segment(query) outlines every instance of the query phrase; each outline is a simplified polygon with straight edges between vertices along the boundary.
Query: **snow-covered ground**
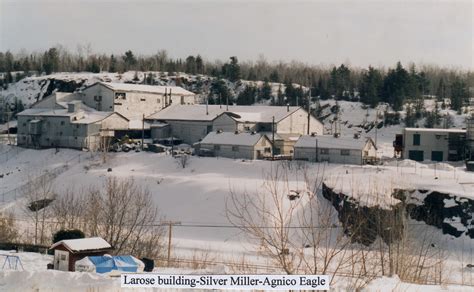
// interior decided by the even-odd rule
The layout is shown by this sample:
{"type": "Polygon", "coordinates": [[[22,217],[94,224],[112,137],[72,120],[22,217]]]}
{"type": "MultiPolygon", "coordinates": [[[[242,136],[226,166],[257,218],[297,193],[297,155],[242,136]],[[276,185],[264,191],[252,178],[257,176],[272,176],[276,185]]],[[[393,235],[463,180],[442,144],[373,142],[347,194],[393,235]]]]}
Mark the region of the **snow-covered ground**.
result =
{"type": "MultiPolygon", "coordinates": [[[[262,190],[263,178],[275,166],[283,167],[283,162],[233,160],[224,158],[206,158],[192,157],[185,170],[169,155],[143,152],[109,153],[105,163],[101,154],[62,149],[57,154],[55,149],[38,150],[24,149],[13,146],[1,145],[0,150],[0,195],[0,207],[3,212],[12,213],[18,218],[25,218],[25,200],[20,187],[30,179],[46,172],[55,174],[54,185],[58,195],[71,186],[78,190],[103,184],[108,177],[132,178],[140,185],[149,189],[163,217],[168,220],[181,222],[182,226],[176,225],[173,230],[173,256],[192,257],[195,252],[209,252],[215,259],[236,261],[243,257],[260,262],[267,261],[259,257],[257,250],[238,229],[230,228],[226,215],[225,201],[229,198],[230,191],[255,193],[262,190]]],[[[464,166],[438,163],[435,171],[434,165],[405,161],[389,161],[383,166],[353,166],[333,164],[306,164],[308,174],[324,171],[325,182],[336,189],[359,199],[362,203],[386,207],[398,201],[390,196],[390,191],[398,187],[413,189],[432,189],[463,197],[474,198],[474,174],[465,171],[464,166]]],[[[446,261],[450,267],[447,277],[453,283],[466,283],[466,279],[474,279],[474,271],[465,268],[466,264],[473,263],[472,251],[474,244],[468,237],[454,238],[443,234],[437,228],[422,225],[422,229],[430,229],[437,235],[435,239],[448,253],[446,261]]],[[[30,266],[27,256],[24,261],[27,274],[20,276],[13,271],[2,275],[9,283],[18,277],[25,277],[40,285],[53,285],[54,281],[40,284],[46,273],[53,273],[56,278],[66,277],[71,280],[93,282],[100,286],[105,278],[95,275],[69,274],[62,276],[61,272],[46,271],[38,273],[26,269],[30,266]]],[[[299,166],[294,162],[289,178],[289,188],[296,190],[305,189],[306,183],[296,170],[299,166]]],[[[45,268],[47,256],[36,263],[40,270],[45,268]]],[[[111,287],[118,287],[114,281],[111,287]]]]}

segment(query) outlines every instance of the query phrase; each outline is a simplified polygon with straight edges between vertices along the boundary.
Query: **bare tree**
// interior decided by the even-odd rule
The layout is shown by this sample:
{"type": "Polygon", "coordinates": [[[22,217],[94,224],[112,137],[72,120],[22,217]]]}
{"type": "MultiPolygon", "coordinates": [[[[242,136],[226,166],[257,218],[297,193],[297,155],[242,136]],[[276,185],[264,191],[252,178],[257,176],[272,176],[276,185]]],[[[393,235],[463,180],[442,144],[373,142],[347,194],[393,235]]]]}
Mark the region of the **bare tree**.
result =
{"type": "Polygon", "coordinates": [[[160,249],[163,232],[162,228],[158,225],[158,211],[153,201],[149,191],[140,187],[132,180],[128,180],[120,181],[115,178],[109,178],[101,189],[91,189],[86,200],[86,209],[85,220],[89,228],[88,232],[92,234],[101,236],[114,246],[116,253],[127,252],[137,255],[141,255],[156,256],[160,249]]]}
{"type": "Polygon", "coordinates": [[[0,242],[14,242],[18,238],[18,234],[17,227],[15,223],[14,218],[12,214],[7,215],[7,214],[0,213],[0,242]]]}
{"type": "Polygon", "coordinates": [[[190,159],[189,155],[185,154],[183,154],[177,157],[177,161],[178,165],[184,169],[185,168],[189,165],[190,161],[190,159]]]}
{"type": "Polygon", "coordinates": [[[53,174],[47,172],[35,178],[29,178],[28,183],[24,186],[22,191],[27,201],[26,203],[25,210],[26,215],[32,219],[34,224],[34,244],[43,244],[46,242],[45,231],[50,210],[48,207],[51,202],[55,199],[55,194],[53,190],[53,174]]]}

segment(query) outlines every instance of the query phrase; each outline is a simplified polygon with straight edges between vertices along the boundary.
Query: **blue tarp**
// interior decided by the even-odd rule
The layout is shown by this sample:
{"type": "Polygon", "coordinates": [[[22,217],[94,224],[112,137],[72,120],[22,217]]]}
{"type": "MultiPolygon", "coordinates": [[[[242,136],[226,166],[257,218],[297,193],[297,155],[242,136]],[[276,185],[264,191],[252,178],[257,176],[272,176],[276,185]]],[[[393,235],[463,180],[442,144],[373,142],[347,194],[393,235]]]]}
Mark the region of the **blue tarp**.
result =
{"type": "Polygon", "coordinates": [[[135,261],[132,256],[89,256],[88,259],[95,265],[97,273],[105,273],[109,272],[113,270],[117,270],[127,272],[137,272],[138,265],[135,261]]]}

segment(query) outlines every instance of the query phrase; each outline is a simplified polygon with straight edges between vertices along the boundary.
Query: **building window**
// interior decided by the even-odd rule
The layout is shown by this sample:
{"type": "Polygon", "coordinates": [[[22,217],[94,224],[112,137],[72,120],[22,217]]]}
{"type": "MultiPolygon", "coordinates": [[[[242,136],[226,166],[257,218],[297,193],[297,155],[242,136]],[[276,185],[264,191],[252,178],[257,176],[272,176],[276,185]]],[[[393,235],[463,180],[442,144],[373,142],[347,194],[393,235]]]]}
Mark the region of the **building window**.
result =
{"type": "Polygon", "coordinates": [[[23,123],[23,127],[26,127],[26,123],[23,123]]]}
{"type": "Polygon", "coordinates": [[[342,149],[340,152],[341,155],[344,156],[349,156],[350,154],[350,150],[346,149],[342,149]]]}
{"type": "Polygon", "coordinates": [[[140,98],[140,101],[146,101],[146,98],[140,98]]]}
{"type": "Polygon", "coordinates": [[[161,101],[159,97],[157,100],[157,103],[160,103],[161,101]]]}
{"type": "Polygon", "coordinates": [[[235,152],[239,152],[239,146],[232,146],[232,151],[235,152]]]}
{"type": "Polygon", "coordinates": [[[61,121],[61,126],[64,126],[65,124],[65,122],[63,121],[61,121]]]}
{"type": "Polygon", "coordinates": [[[329,149],[325,148],[321,148],[320,151],[321,154],[329,154],[329,149]]]}
{"type": "Polygon", "coordinates": [[[265,153],[271,153],[271,148],[270,147],[266,147],[264,150],[265,153]]]}
{"type": "Polygon", "coordinates": [[[213,126],[212,125],[208,125],[206,129],[207,133],[213,132],[212,131],[213,126]]]}
{"type": "Polygon", "coordinates": [[[116,92],[115,95],[115,99],[125,100],[126,98],[126,93],[118,92],[116,92]]]}
{"type": "Polygon", "coordinates": [[[63,132],[59,132],[59,135],[62,136],[63,134],[63,132]]]}
{"type": "Polygon", "coordinates": [[[220,151],[220,145],[214,145],[214,151],[220,151]]]}
{"type": "Polygon", "coordinates": [[[413,145],[417,146],[420,145],[420,134],[413,134],[413,145]]]}

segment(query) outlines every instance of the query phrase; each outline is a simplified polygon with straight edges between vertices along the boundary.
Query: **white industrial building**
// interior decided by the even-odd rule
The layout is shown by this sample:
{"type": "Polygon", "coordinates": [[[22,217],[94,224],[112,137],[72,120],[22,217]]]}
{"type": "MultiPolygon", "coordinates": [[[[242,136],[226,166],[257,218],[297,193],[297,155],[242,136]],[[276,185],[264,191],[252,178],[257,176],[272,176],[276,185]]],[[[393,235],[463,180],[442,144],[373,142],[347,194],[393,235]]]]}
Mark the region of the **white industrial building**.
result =
{"type": "Polygon", "coordinates": [[[336,137],[328,135],[318,136],[308,136],[307,135],[299,138],[294,147],[294,160],[304,160],[314,162],[322,162],[360,165],[374,162],[376,158],[376,146],[371,138],[362,138],[356,139],[352,137],[336,137]]]}
{"type": "Polygon", "coordinates": [[[179,104],[184,105],[195,104],[195,94],[180,87],[172,86],[157,86],[137,84],[99,82],[85,88],[80,94],[81,99],[86,105],[99,111],[109,111],[116,112],[124,116],[130,120],[142,120],[143,116],[147,116],[157,112],[171,105],[179,104]]]}
{"type": "Polygon", "coordinates": [[[434,161],[457,161],[465,159],[466,143],[466,129],[453,129],[419,128],[405,128],[402,134],[397,136],[394,145],[401,153],[401,158],[419,161],[429,160],[434,161]]]}
{"type": "Polygon", "coordinates": [[[248,159],[250,160],[261,159],[272,156],[272,146],[271,142],[266,135],[262,135],[257,133],[250,133],[226,132],[216,131],[208,134],[199,144],[199,149],[204,149],[212,151],[215,156],[239,159],[248,159]]]}
{"type": "Polygon", "coordinates": [[[17,144],[24,147],[39,148],[58,147],[95,150],[101,147],[107,137],[113,137],[115,128],[127,128],[129,120],[117,113],[96,111],[87,107],[81,108],[82,104],[80,101],[73,101],[68,104],[68,109],[33,108],[26,110],[18,114],[18,125],[17,144]]]}
{"type": "MultiPolygon", "coordinates": [[[[186,143],[191,144],[199,141],[212,131],[235,132],[274,132],[280,134],[297,134],[302,135],[308,133],[308,114],[302,107],[268,106],[239,106],[209,105],[174,105],[145,118],[152,123],[164,123],[169,125],[169,128],[160,126],[156,131],[152,131],[152,138],[156,139],[165,138],[165,135],[172,135],[181,139],[186,143]]],[[[309,133],[323,134],[323,124],[311,115],[309,118],[309,133]]]]}

